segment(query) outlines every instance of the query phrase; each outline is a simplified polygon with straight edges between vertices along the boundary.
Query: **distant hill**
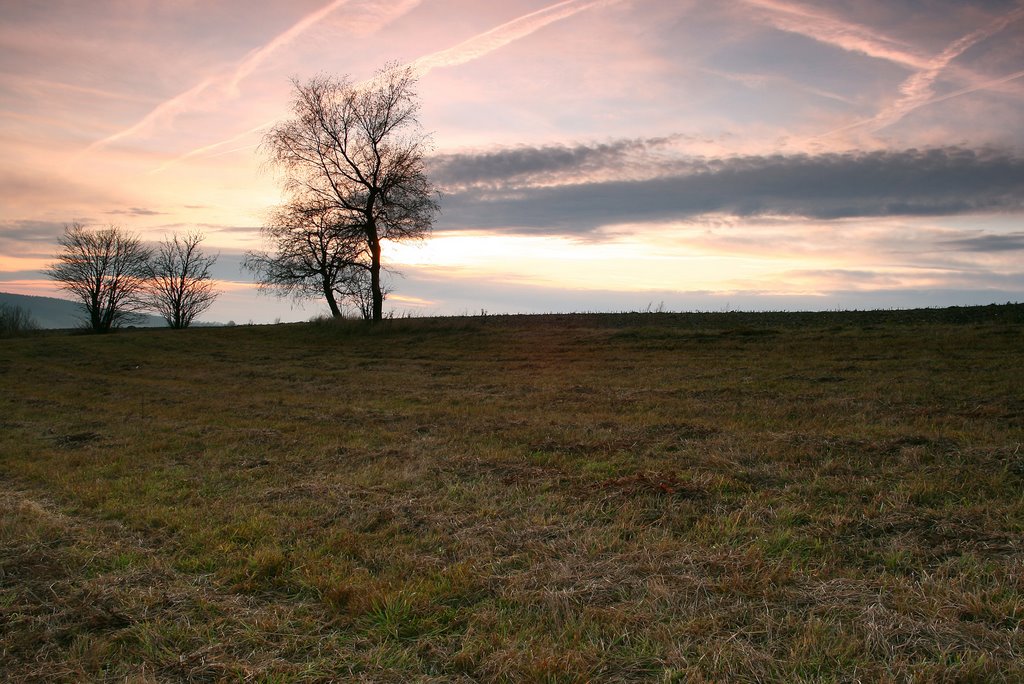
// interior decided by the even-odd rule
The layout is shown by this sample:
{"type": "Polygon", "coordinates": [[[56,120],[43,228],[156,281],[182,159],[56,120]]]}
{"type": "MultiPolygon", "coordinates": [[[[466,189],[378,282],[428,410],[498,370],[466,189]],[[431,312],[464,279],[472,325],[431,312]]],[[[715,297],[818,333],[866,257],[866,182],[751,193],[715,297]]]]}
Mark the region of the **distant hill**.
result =
{"type": "MultiPolygon", "coordinates": [[[[59,329],[80,327],[83,322],[84,313],[81,306],[75,302],[58,298],[22,295],[0,292],[0,303],[17,306],[30,312],[32,316],[41,328],[55,328],[59,329]]],[[[140,314],[132,324],[141,327],[161,327],[167,325],[163,319],[149,314],[140,314]]]]}

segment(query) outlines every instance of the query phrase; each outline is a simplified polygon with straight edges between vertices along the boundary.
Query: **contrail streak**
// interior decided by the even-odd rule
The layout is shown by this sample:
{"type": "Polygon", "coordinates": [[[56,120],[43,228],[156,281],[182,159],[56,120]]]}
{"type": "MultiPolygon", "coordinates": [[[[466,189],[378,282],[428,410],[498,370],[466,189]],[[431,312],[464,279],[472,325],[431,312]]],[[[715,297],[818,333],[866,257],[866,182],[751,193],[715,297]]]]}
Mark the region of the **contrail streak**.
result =
{"type": "Polygon", "coordinates": [[[228,84],[229,88],[233,90],[237,87],[238,83],[254,71],[266,58],[279,49],[289,44],[302,33],[325,18],[350,0],[334,0],[322,8],[307,15],[287,30],[277,36],[265,45],[250,52],[235,69],[228,84]]]}
{"type": "Polygon", "coordinates": [[[217,79],[208,77],[188,90],[160,104],[136,124],[95,142],[86,147],[79,155],[83,155],[122,139],[135,135],[152,127],[158,122],[188,109],[189,103],[215,83],[217,79]]]}
{"type": "Polygon", "coordinates": [[[929,62],[926,58],[909,50],[905,44],[883,36],[862,25],[840,19],[819,11],[813,11],[800,5],[778,0],[746,0],[747,4],[767,11],[766,18],[778,30],[799,34],[819,42],[837,47],[850,52],[857,52],[874,58],[886,60],[915,70],[927,68],[929,62]]]}
{"type": "MultiPolygon", "coordinates": [[[[412,67],[418,75],[422,76],[437,68],[456,66],[478,59],[511,43],[525,37],[550,24],[570,17],[578,13],[596,6],[611,4],[620,0],[565,0],[522,16],[468,39],[452,47],[419,58],[399,68],[412,67]]],[[[277,121],[269,121],[254,128],[227,139],[189,151],[153,169],[148,173],[157,173],[187,159],[205,154],[267,128],[277,121]]]]}
{"type": "MultiPolygon", "coordinates": [[[[916,72],[927,71],[933,68],[937,58],[930,58],[914,51],[904,43],[880,34],[865,26],[841,19],[817,9],[813,9],[785,0],[745,0],[746,4],[764,11],[764,18],[776,29],[804,36],[823,44],[885,60],[916,72]]],[[[961,68],[957,70],[958,79],[967,81],[967,88],[985,77],[961,68]]]]}
{"type": "MultiPolygon", "coordinates": [[[[933,91],[932,86],[947,66],[971,47],[980,42],[1000,32],[1011,24],[1024,17],[1024,7],[1020,7],[982,28],[974,31],[953,42],[928,64],[925,68],[906,79],[900,87],[900,97],[864,124],[874,131],[893,125],[910,112],[932,102],[933,91]]],[[[970,85],[967,90],[976,90],[981,88],[970,85]]]]}
{"type": "MultiPolygon", "coordinates": [[[[1024,69],[1007,75],[979,83],[939,96],[916,102],[912,107],[908,107],[902,111],[901,118],[915,109],[945,101],[953,98],[998,86],[1024,77],[1024,69]]],[[[876,123],[877,117],[862,120],[834,130],[816,137],[824,138],[858,128],[876,123]]],[[[871,130],[877,130],[885,126],[879,126],[871,130]]],[[[894,121],[884,125],[891,125],[894,121]]]]}
{"type": "Polygon", "coordinates": [[[918,106],[928,105],[940,102],[963,95],[987,89],[1013,81],[1024,77],[1024,69],[1011,74],[971,86],[940,96],[932,98],[922,103],[918,106]]]}
{"type": "Polygon", "coordinates": [[[950,44],[937,56],[929,61],[926,67],[907,78],[899,88],[900,96],[874,116],[831,131],[819,137],[827,137],[862,127],[874,132],[895,124],[913,111],[925,106],[1013,81],[1024,75],[1024,70],[1001,77],[974,83],[954,92],[934,98],[933,84],[950,63],[974,45],[1000,32],[1014,22],[1024,18],[1024,7],[1019,7],[983,28],[973,31],[950,44]]]}
{"type": "Polygon", "coordinates": [[[424,75],[435,68],[457,66],[480,58],[513,42],[521,39],[550,24],[567,18],[587,9],[600,5],[609,4],[617,0],[565,0],[542,9],[522,16],[462,42],[450,48],[418,58],[409,64],[419,75],[424,75]]]}
{"type": "Polygon", "coordinates": [[[302,33],[348,2],[350,0],[335,0],[304,17],[262,47],[251,51],[233,70],[227,77],[221,76],[208,77],[191,88],[160,104],[134,125],[93,143],[83,150],[84,154],[151,129],[159,123],[172,118],[183,111],[188,111],[196,100],[212,87],[219,87],[224,92],[230,92],[237,88],[238,83],[254,70],[274,52],[287,45],[302,33]]]}
{"type": "MultiPolygon", "coordinates": [[[[197,148],[165,162],[159,166],[154,168],[147,172],[147,174],[152,174],[161,172],[180,162],[193,157],[200,156],[219,156],[206,154],[226,145],[229,145],[268,128],[276,122],[274,121],[268,121],[229,138],[207,145],[197,148]]],[[[235,151],[243,149],[257,147],[255,143],[230,150],[235,151]]]]}

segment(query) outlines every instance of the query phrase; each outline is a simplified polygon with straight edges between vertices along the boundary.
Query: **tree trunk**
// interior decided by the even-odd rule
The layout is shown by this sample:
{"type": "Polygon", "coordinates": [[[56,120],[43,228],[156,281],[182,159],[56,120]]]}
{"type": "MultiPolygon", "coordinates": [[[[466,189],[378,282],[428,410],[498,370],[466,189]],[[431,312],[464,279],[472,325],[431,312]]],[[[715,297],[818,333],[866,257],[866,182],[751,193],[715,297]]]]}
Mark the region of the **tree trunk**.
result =
{"type": "Polygon", "coordinates": [[[381,321],[383,317],[383,295],[380,278],[381,262],[381,249],[379,240],[375,240],[371,242],[371,264],[370,269],[372,301],[372,321],[381,321]]]}
{"type": "Polygon", "coordinates": [[[323,291],[331,312],[333,318],[337,319],[342,317],[342,313],[335,298],[333,288],[327,283],[323,283],[323,291]]]}
{"type": "Polygon", "coordinates": [[[100,315],[100,301],[97,292],[99,291],[99,287],[97,284],[96,292],[92,293],[88,308],[88,312],[90,316],[90,324],[93,332],[97,333],[102,332],[102,323],[100,315]]]}
{"type": "Polygon", "coordinates": [[[173,315],[173,320],[171,327],[175,329],[180,329],[184,327],[183,322],[183,306],[181,290],[175,283],[176,289],[174,295],[174,299],[173,306],[174,310],[173,315]]]}

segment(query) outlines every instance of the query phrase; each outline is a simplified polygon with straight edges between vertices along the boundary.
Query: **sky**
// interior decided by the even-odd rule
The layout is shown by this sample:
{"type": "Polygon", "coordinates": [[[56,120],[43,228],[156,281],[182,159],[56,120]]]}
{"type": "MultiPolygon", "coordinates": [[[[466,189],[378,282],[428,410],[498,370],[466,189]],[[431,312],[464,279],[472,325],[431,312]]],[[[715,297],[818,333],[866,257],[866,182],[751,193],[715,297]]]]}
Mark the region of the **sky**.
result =
{"type": "Polygon", "coordinates": [[[262,294],[240,265],[247,251],[266,248],[259,230],[281,197],[281,177],[259,148],[265,129],[288,116],[292,80],[324,74],[364,81],[389,61],[412,66],[419,76],[420,121],[429,138],[428,169],[443,198],[432,236],[421,242],[384,245],[391,293],[384,307],[394,315],[620,311],[819,310],[964,305],[1024,300],[1024,3],[941,0],[739,0],[724,2],[668,0],[253,0],[14,0],[0,3],[0,291],[63,297],[41,271],[53,260],[65,224],[117,225],[150,241],[199,229],[207,251],[220,255],[214,271],[222,294],[203,320],[249,322],[306,320],[327,311],[320,301],[297,302],[262,294]]]}

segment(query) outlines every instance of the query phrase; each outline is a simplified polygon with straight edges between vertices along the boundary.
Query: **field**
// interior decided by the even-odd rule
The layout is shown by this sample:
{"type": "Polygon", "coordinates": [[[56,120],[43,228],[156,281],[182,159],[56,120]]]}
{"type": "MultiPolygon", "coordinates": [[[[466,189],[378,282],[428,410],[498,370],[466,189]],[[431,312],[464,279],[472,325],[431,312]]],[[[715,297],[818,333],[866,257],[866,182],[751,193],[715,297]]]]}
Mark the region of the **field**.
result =
{"type": "Polygon", "coordinates": [[[327,323],[184,330],[130,330],[107,336],[48,334],[0,342],[0,680],[19,681],[888,681],[1024,681],[1024,304],[965,309],[805,314],[632,314],[391,320],[375,327],[327,323]]]}

